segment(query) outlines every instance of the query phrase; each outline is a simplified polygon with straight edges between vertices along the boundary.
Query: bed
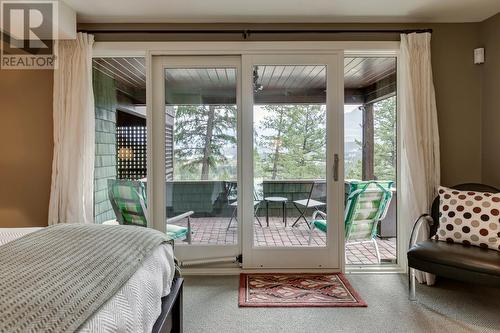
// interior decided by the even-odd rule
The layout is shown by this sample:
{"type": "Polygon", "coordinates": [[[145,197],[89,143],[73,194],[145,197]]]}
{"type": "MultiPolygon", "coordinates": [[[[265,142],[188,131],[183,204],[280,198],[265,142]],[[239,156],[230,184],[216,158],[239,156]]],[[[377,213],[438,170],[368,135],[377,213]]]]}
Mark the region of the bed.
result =
{"type": "MultiPolygon", "coordinates": [[[[175,277],[176,273],[172,245],[167,243],[162,243],[153,250],[144,260],[133,274],[114,295],[110,298],[79,327],[77,333],[106,332],[112,333],[117,332],[151,332],[155,333],[182,332],[182,291],[183,281],[181,277],[175,277]]],[[[0,246],[26,235],[43,228],[0,228],[0,246]]]]}

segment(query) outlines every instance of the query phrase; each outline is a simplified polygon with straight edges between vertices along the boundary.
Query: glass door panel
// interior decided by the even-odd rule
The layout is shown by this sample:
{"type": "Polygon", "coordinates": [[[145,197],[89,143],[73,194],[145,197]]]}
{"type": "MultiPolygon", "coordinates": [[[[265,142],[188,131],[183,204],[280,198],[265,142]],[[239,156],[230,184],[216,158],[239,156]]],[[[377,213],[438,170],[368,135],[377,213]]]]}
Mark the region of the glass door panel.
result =
{"type": "Polygon", "coordinates": [[[243,263],[245,267],[296,268],[340,267],[339,253],[341,209],[343,198],[341,187],[342,171],[338,163],[341,153],[342,115],[341,111],[342,79],[340,56],[335,54],[323,55],[244,55],[243,66],[245,73],[243,79],[245,112],[245,122],[251,124],[243,136],[253,144],[251,155],[244,155],[252,159],[251,170],[246,170],[247,164],[243,165],[245,175],[250,173],[253,185],[244,196],[247,215],[252,223],[244,224],[244,234],[251,233],[244,241],[243,263]]]}
{"type": "Polygon", "coordinates": [[[368,265],[397,264],[397,125],[397,59],[393,56],[349,56],[344,59],[345,70],[344,79],[345,98],[344,113],[344,132],[346,207],[356,199],[358,203],[368,196],[382,195],[384,189],[390,191],[379,204],[371,207],[372,212],[368,215],[379,219],[355,218],[366,214],[356,214],[359,205],[347,216],[345,236],[346,265],[361,267],[368,265]],[[360,223],[364,226],[365,234],[358,233],[360,223]],[[368,188],[364,193],[359,191],[368,188]]]}
{"type": "Polygon", "coordinates": [[[240,253],[239,240],[239,176],[238,121],[239,117],[238,74],[239,58],[229,57],[161,57],[159,61],[162,73],[163,99],[164,135],[164,143],[165,191],[164,195],[167,232],[181,232],[189,229],[188,238],[181,237],[175,241],[175,254],[181,260],[197,260],[210,259],[226,256],[236,256],[240,253]]]}
{"type": "MultiPolygon", "coordinates": [[[[166,152],[167,220],[191,211],[190,220],[192,232],[191,245],[219,245],[234,244],[238,242],[237,227],[237,160],[237,115],[236,92],[236,68],[166,68],[165,73],[166,152]]],[[[171,223],[174,225],[187,227],[187,218],[171,223]]]]}
{"type": "Polygon", "coordinates": [[[253,75],[254,87],[253,91],[254,167],[254,181],[256,188],[256,210],[255,219],[262,222],[254,230],[254,245],[276,247],[299,246],[326,246],[326,233],[315,232],[310,236],[310,222],[313,215],[326,226],[327,193],[326,174],[326,65],[253,65],[253,75]]]}

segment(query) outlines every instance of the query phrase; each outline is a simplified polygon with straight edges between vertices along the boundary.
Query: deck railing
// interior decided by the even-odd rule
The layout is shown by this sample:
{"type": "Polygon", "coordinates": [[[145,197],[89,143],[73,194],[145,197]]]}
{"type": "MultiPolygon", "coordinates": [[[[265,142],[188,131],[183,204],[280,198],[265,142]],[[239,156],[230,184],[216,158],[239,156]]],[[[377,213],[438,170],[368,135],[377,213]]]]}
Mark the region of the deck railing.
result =
{"type": "MultiPolygon", "coordinates": [[[[195,211],[194,217],[231,217],[235,208],[229,204],[237,199],[237,190],[236,181],[200,180],[184,180],[179,181],[166,181],[166,204],[168,216],[174,216],[187,211],[195,211]]],[[[257,214],[263,218],[266,213],[264,198],[274,196],[284,197],[288,199],[286,207],[288,217],[297,217],[299,213],[293,204],[293,200],[307,199],[314,183],[324,183],[325,179],[310,179],[306,180],[263,180],[261,185],[262,191],[256,191],[257,201],[262,200],[257,214]]],[[[386,218],[382,223],[380,234],[385,237],[396,236],[396,196],[394,195],[386,218]]],[[[282,216],[282,207],[280,203],[269,203],[269,217],[282,216]]],[[[350,188],[348,179],[345,184],[345,192],[347,197],[350,188]]],[[[325,202],[327,198],[313,198],[325,202]]],[[[311,217],[312,210],[305,215],[311,217]]]]}

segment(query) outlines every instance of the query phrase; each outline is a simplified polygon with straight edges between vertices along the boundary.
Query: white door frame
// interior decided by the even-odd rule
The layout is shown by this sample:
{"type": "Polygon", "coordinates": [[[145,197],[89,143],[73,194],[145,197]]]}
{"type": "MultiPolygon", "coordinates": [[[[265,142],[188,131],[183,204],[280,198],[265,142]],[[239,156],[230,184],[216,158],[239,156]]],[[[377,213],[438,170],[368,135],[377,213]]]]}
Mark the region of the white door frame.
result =
{"type": "Polygon", "coordinates": [[[318,53],[310,52],[280,52],[276,54],[253,54],[243,55],[242,61],[243,81],[243,142],[244,146],[243,167],[243,177],[246,181],[243,190],[243,236],[243,268],[290,268],[301,269],[322,268],[340,270],[343,265],[343,252],[339,244],[343,244],[343,222],[343,202],[344,196],[343,163],[339,163],[338,174],[338,181],[333,182],[333,155],[338,154],[341,162],[343,158],[343,83],[344,77],[343,66],[344,60],[343,51],[332,51],[328,53],[318,53]],[[328,229],[326,247],[311,246],[275,247],[254,246],[254,224],[247,221],[253,221],[253,133],[254,129],[253,114],[253,65],[323,65],[327,66],[326,76],[327,84],[326,117],[327,121],[327,156],[326,165],[328,229]]]}
{"type": "MultiPolygon", "coordinates": [[[[345,56],[399,56],[400,41],[291,41],[253,42],[249,41],[239,42],[132,42],[103,42],[94,42],[93,51],[93,57],[145,57],[146,63],[147,126],[149,130],[152,126],[152,57],[156,55],[239,55],[257,53],[275,52],[281,50],[304,52],[314,51],[319,53],[340,50],[345,50],[345,56]]],[[[387,265],[375,267],[363,267],[362,271],[407,272],[407,266],[406,253],[410,229],[410,224],[402,220],[404,209],[401,204],[399,187],[400,181],[400,172],[398,172],[398,201],[399,205],[397,214],[398,222],[397,236],[398,240],[398,263],[394,265],[387,265]]],[[[154,175],[155,171],[152,161],[152,133],[148,130],[148,139],[147,162],[148,174],[154,175]]],[[[148,187],[148,194],[150,213],[155,205],[153,198],[152,188],[148,187]]],[[[402,87],[398,67],[398,96],[401,96],[402,87]]],[[[400,156],[400,125],[398,116],[398,156],[400,156]]],[[[226,269],[223,273],[238,273],[241,269],[226,269]]],[[[198,273],[205,274],[209,270],[203,269],[198,273]]],[[[219,269],[213,269],[209,272],[217,273],[219,269]]],[[[341,248],[343,258],[345,248],[341,248]]],[[[398,158],[398,171],[400,164],[400,158],[398,158]]],[[[357,270],[357,268],[350,268],[349,270],[357,270]]]]}

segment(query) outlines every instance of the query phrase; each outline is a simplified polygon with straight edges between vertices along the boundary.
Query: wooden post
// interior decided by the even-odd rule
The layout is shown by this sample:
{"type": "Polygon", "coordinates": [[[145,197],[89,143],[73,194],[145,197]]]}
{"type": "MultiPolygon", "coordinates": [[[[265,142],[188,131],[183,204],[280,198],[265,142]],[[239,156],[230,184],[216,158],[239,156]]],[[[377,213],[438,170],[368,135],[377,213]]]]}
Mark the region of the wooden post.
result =
{"type": "Polygon", "coordinates": [[[374,180],[374,128],[373,103],[363,104],[363,133],[362,156],[362,180],[374,180]]]}

